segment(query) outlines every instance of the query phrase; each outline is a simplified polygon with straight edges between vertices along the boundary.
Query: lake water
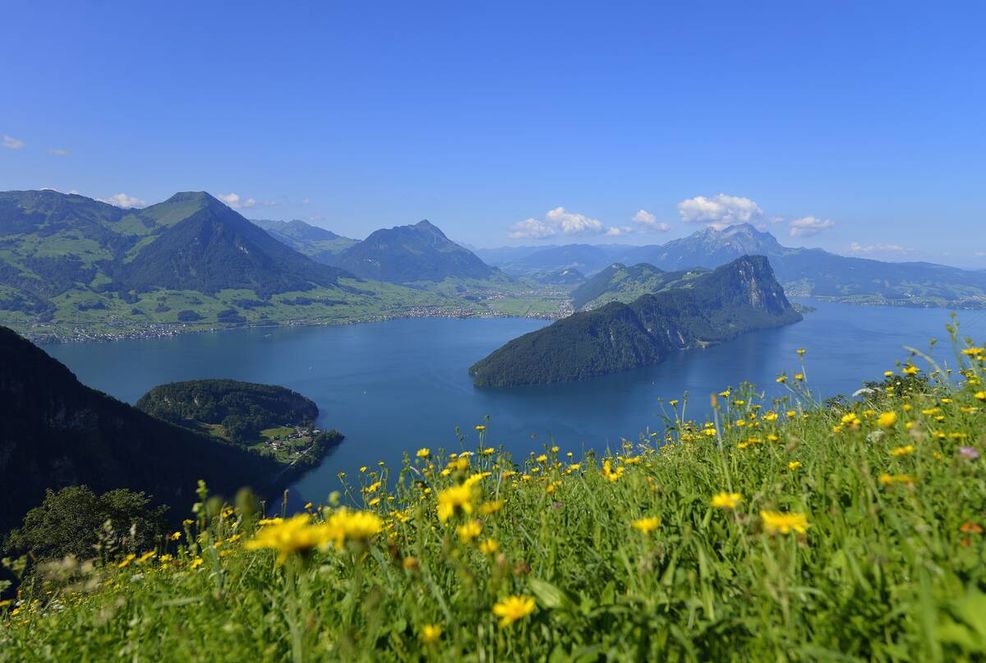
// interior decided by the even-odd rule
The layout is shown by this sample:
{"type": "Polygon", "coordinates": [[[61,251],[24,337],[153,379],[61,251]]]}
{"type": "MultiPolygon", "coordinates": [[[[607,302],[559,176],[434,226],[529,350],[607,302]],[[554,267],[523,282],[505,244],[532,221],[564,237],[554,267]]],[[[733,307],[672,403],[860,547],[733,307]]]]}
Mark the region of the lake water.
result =
{"type": "MultiPolygon", "coordinates": [[[[797,370],[796,348],[807,347],[808,374],[812,388],[823,397],[856,390],[867,379],[877,379],[907,354],[904,345],[926,350],[932,336],[945,342],[935,355],[950,361],[945,325],[950,319],[945,310],[866,307],[810,302],[818,309],[796,325],[749,334],[721,346],[679,353],[660,365],[571,384],[492,390],[474,388],[466,371],[470,365],[509,339],[545,325],[544,321],[521,319],[413,319],[352,326],[238,330],[161,339],[49,346],[44,349],[71,368],[83,382],[131,404],[154,385],[179,380],[220,377],[283,385],[314,399],[321,411],[319,426],[338,428],[347,439],[292,489],[295,499],[320,501],[339,486],[338,471],[354,476],[359,466],[381,460],[398,465],[403,453],[422,447],[460,449],[455,427],[460,426],[466,438],[465,448],[476,448],[473,426],[490,417],[487,441],[523,455],[553,441],[567,450],[599,449],[662,427],[659,399],[679,398],[688,391],[696,417],[708,409],[708,393],[750,380],[773,393],[781,388],[773,380],[780,372],[797,370]]],[[[964,335],[986,339],[986,311],[965,311],[958,316],[964,335]]]]}

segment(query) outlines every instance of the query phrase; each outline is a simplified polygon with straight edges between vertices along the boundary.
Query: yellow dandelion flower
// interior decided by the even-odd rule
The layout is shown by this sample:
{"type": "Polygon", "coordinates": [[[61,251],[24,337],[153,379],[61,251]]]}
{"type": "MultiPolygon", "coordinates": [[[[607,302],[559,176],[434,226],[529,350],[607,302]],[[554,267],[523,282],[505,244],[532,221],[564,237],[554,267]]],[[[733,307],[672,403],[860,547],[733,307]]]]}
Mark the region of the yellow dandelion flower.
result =
{"type": "Polygon", "coordinates": [[[136,555],[131,553],[126,556],[122,561],[118,563],[117,567],[121,569],[125,568],[131,564],[136,558],[136,555]]]}
{"type": "Polygon", "coordinates": [[[470,520],[456,528],[456,532],[459,538],[461,543],[466,544],[478,537],[481,533],[482,529],[482,524],[477,520],[470,520]]]}
{"type": "Polygon", "coordinates": [[[479,549],[483,554],[488,555],[493,555],[499,550],[499,546],[496,540],[490,538],[483,541],[479,544],[479,549]]]}
{"type": "Polygon", "coordinates": [[[270,548],[278,551],[277,565],[283,564],[291,554],[303,553],[321,545],[327,540],[327,532],[324,525],[312,526],[310,514],[299,514],[286,520],[263,528],[257,532],[253,539],[244,545],[247,550],[270,548]]]}
{"type": "Polygon", "coordinates": [[[877,419],[877,426],[884,428],[890,428],[894,426],[898,419],[898,414],[893,411],[888,411],[880,414],[877,419]]]}
{"type": "Polygon", "coordinates": [[[782,384],[786,383],[788,379],[786,375],[780,375],[774,380],[778,383],[782,384]]]}
{"type": "Polygon", "coordinates": [[[716,508],[734,510],[742,500],[742,495],[738,493],[720,492],[713,496],[711,500],[711,505],[716,508]]]}
{"type": "Polygon", "coordinates": [[[975,398],[981,401],[986,401],[986,391],[979,391],[974,394],[975,398]]]}
{"type": "Polygon", "coordinates": [[[802,513],[793,512],[787,513],[772,511],[761,511],[760,516],[765,532],[771,535],[778,534],[789,534],[793,532],[804,534],[809,526],[806,515],[802,513]]]}
{"type": "Polygon", "coordinates": [[[803,464],[799,461],[796,460],[788,462],[787,467],[789,471],[795,471],[801,468],[803,464]]]}
{"type": "Polygon", "coordinates": [[[475,430],[478,432],[483,432],[486,430],[486,426],[481,424],[475,426],[475,430]]]}
{"type": "Polygon", "coordinates": [[[547,455],[543,454],[541,454],[535,458],[535,461],[539,463],[546,463],[548,459],[547,455]]]}
{"type": "Polygon", "coordinates": [[[612,462],[608,459],[603,462],[602,471],[603,476],[609,481],[613,482],[616,481],[622,477],[624,473],[624,468],[619,466],[616,470],[612,470],[612,462]]]}
{"type": "Polygon", "coordinates": [[[905,374],[911,376],[917,375],[920,369],[912,364],[908,364],[901,370],[905,374]]]}
{"type": "Polygon", "coordinates": [[[431,452],[429,448],[421,448],[416,451],[416,457],[425,459],[429,457],[431,452]]]}
{"type": "Polygon", "coordinates": [[[897,484],[902,484],[913,485],[916,480],[913,476],[904,474],[896,475],[892,475],[888,473],[882,473],[878,479],[880,484],[886,486],[897,484]]]}
{"type": "Polygon", "coordinates": [[[458,485],[444,490],[438,494],[437,514],[440,521],[445,522],[459,511],[467,515],[472,513],[475,499],[475,490],[473,485],[458,485]]]}
{"type": "Polygon", "coordinates": [[[442,626],[435,624],[428,624],[423,627],[420,636],[422,642],[427,645],[437,642],[441,637],[443,631],[442,626]]]}
{"type": "Polygon", "coordinates": [[[176,532],[171,533],[168,538],[172,541],[177,541],[181,538],[182,534],[182,532],[178,531],[174,531],[176,532]]]}
{"type": "Polygon", "coordinates": [[[344,508],[338,508],[327,520],[323,525],[314,527],[311,529],[321,530],[313,533],[313,538],[320,539],[318,545],[324,547],[333,542],[338,550],[347,542],[363,543],[383,530],[384,522],[377,514],[367,511],[354,511],[344,508]]]}
{"type": "Polygon", "coordinates": [[[205,561],[200,557],[196,557],[190,562],[189,567],[192,569],[196,569],[202,565],[205,561]]]}
{"type": "Polygon", "coordinates": [[[915,450],[915,445],[903,445],[890,450],[889,452],[891,456],[896,457],[900,457],[912,454],[915,450]]]}
{"type": "Polygon", "coordinates": [[[505,598],[494,605],[492,609],[493,614],[501,618],[499,624],[500,628],[504,628],[528,616],[533,613],[536,607],[535,600],[531,597],[516,595],[512,595],[505,598]]]}
{"type": "Polygon", "coordinates": [[[631,522],[631,527],[644,534],[649,534],[658,528],[661,524],[661,518],[657,517],[646,517],[638,519],[631,522]]]}

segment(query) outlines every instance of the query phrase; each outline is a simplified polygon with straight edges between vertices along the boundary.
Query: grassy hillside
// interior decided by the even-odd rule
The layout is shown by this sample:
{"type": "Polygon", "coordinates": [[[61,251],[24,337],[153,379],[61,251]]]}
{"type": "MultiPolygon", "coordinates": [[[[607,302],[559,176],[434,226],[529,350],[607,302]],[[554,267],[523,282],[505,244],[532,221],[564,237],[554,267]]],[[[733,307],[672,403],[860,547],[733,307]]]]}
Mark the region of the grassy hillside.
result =
{"type": "Polygon", "coordinates": [[[688,422],[686,402],[669,401],[667,439],[630,442],[610,452],[578,458],[558,446],[514,460],[494,449],[484,424],[478,425],[470,452],[411,451],[403,469],[374,468],[348,480],[347,495],[362,511],[337,508],[336,497],[289,520],[258,520],[246,509],[205,502],[169,542],[98,569],[67,561],[48,567],[50,594],[9,603],[0,622],[0,661],[105,659],[234,660],[758,660],[981,660],[986,653],[986,477],[983,470],[986,348],[963,346],[950,386],[941,370],[912,357],[862,399],[814,405],[804,379],[811,369],[792,356],[789,397],[766,403],[752,387],[728,388],[712,397],[714,415],[707,421],[688,422]]]}

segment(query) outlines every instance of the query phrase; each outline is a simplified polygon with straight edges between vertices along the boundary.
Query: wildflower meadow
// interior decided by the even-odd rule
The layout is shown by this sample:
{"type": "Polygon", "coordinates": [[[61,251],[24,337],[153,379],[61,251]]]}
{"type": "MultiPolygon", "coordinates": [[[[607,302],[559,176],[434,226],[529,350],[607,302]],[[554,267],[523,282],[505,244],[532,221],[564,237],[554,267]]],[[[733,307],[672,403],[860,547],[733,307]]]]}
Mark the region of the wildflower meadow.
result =
{"type": "Polygon", "coordinates": [[[295,515],[261,505],[247,492],[227,502],[202,491],[195,512],[157,546],[101,565],[70,558],[41,570],[43,580],[0,607],[0,660],[213,660],[218,661],[421,660],[474,661],[520,660],[982,660],[986,655],[986,424],[985,348],[957,341],[954,360],[940,365],[916,352],[855,396],[818,402],[810,391],[810,352],[792,356],[792,372],[776,378],[788,395],[770,399],[749,384],[708,395],[712,416],[692,421],[687,398],[665,403],[667,434],[625,442],[621,448],[578,456],[557,444],[515,459],[489,443],[494,422],[478,423],[466,449],[409,449],[402,468],[375,466],[344,480],[343,489],[295,515]]]}

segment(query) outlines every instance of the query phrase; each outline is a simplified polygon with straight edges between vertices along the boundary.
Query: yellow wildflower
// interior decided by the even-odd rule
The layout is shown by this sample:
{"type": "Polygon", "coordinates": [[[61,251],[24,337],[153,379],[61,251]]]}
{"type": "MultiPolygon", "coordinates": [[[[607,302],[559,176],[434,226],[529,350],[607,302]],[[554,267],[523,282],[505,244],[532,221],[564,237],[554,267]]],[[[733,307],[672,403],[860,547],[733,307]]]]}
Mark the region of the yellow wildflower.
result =
{"type": "Polygon", "coordinates": [[[885,412],[879,415],[877,419],[877,426],[884,428],[890,428],[894,426],[898,419],[898,414],[892,410],[888,412],[885,412]]]}
{"type": "Polygon", "coordinates": [[[789,471],[795,471],[801,468],[803,464],[799,461],[795,460],[790,462],[786,465],[789,471]]]}
{"type": "Polygon", "coordinates": [[[975,398],[982,401],[986,401],[986,391],[980,391],[975,393],[975,398]]]}
{"type": "Polygon", "coordinates": [[[482,530],[482,524],[477,520],[470,520],[456,528],[456,532],[458,535],[461,543],[466,544],[478,537],[482,530]]]}
{"type": "Polygon", "coordinates": [[[190,562],[189,566],[191,569],[195,569],[202,565],[205,561],[200,557],[196,557],[190,562]]]}
{"type": "Polygon", "coordinates": [[[475,426],[475,430],[478,432],[483,432],[486,430],[486,426],[481,424],[475,426]]]}
{"type": "Polygon", "coordinates": [[[720,492],[713,496],[711,501],[711,505],[716,508],[727,509],[735,509],[738,504],[743,500],[742,495],[738,493],[720,492]]]}
{"type": "Polygon", "coordinates": [[[890,450],[890,455],[896,457],[900,457],[908,455],[913,453],[915,449],[914,445],[903,445],[890,450]]]}
{"type": "Polygon", "coordinates": [[[778,534],[788,534],[793,532],[804,534],[809,526],[805,514],[796,512],[786,513],[771,511],[761,511],[760,515],[763,526],[766,533],[771,535],[778,534]]]}
{"type": "Polygon", "coordinates": [[[245,544],[245,549],[252,550],[266,548],[270,548],[278,551],[277,565],[283,564],[291,554],[305,552],[323,544],[328,538],[324,525],[312,526],[309,514],[299,514],[281,522],[261,529],[252,540],[245,544]]]}
{"type": "Polygon", "coordinates": [[[129,554],[117,565],[119,569],[125,568],[130,565],[130,564],[136,558],[136,554],[129,554]]]}
{"type": "Polygon", "coordinates": [[[493,539],[490,538],[485,540],[479,544],[479,549],[483,554],[488,555],[493,555],[498,551],[499,547],[498,543],[493,539]]]}
{"type": "Polygon", "coordinates": [[[603,476],[609,481],[613,482],[621,478],[624,473],[624,468],[619,466],[616,470],[612,470],[612,462],[608,459],[603,462],[602,471],[603,476]]]}
{"type": "Polygon", "coordinates": [[[425,644],[432,644],[436,642],[440,639],[443,630],[441,626],[436,624],[428,624],[423,627],[420,636],[421,641],[425,644]]]}
{"type": "Polygon", "coordinates": [[[481,504],[478,509],[478,513],[481,515],[489,515],[494,514],[501,510],[504,504],[502,500],[496,500],[481,504]]]}
{"type": "Polygon", "coordinates": [[[638,519],[631,522],[631,527],[646,535],[649,534],[658,528],[661,524],[661,518],[657,517],[646,517],[638,519]]]}
{"type": "Polygon", "coordinates": [[[429,448],[421,448],[417,450],[416,455],[419,458],[428,458],[431,452],[429,448]]]}
{"type": "Polygon", "coordinates": [[[499,624],[502,629],[524,618],[533,613],[536,607],[535,601],[532,597],[513,595],[515,596],[509,596],[495,604],[492,609],[493,614],[501,618],[499,624]]]}
{"type": "Polygon", "coordinates": [[[912,376],[917,374],[920,370],[920,369],[912,364],[907,364],[901,371],[907,375],[912,376]]]}
{"type": "Polygon", "coordinates": [[[879,476],[879,481],[881,485],[888,486],[900,483],[910,485],[914,485],[915,479],[913,476],[904,474],[898,475],[891,475],[887,473],[884,473],[879,476]]]}
{"type": "Polygon", "coordinates": [[[174,531],[168,538],[172,541],[178,541],[181,537],[182,533],[179,531],[174,531]]]}
{"type": "Polygon", "coordinates": [[[438,499],[437,514],[440,521],[445,522],[455,514],[460,511],[467,515],[472,513],[473,509],[473,503],[475,499],[475,490],[473,485],[465,485],[454,486],[444,490],[438,494],[438,499]]]}
{"type": "Polygon", "coordinates": [[[323,525],[314,527],[311,529],[324,528],[322,532],[316,532],[315,537],[321,537],[320,545],[325,546],[332,542],[340,550],[346,541],[363,543],[383,529],[383,521],[377,514],[367,511],[354,511],[344,508],[338,508],[323,525]]]}

